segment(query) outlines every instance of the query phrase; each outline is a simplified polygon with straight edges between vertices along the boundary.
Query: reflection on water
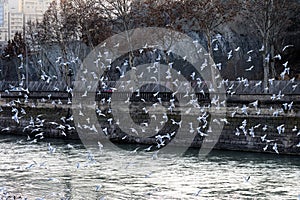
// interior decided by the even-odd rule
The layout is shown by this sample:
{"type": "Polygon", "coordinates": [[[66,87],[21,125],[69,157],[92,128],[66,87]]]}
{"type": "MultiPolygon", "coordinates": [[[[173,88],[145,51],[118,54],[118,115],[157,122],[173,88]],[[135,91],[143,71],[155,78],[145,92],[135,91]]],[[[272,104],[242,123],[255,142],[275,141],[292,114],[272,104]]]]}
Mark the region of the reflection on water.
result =
{"type": "Polygon", "coordinates": [[[74,143],[74,141],[59,141],[55,140],[33,143],[23,138],[5,137],[1,135],[0,142],[1,151],[0,180],[0,192],[4,188],[11,193],[19,194],[30,199],[141,199],[297,199],[300,192],[300,157],[228,151],[214,151],[206,158],[197,158],[197,150],[191,150],[181,157],[176,156],[176,148],[173,154],[160,154],[156,152],[115,151],[107,149],[91,153],[86,150],[81,143],[74,143]]]}

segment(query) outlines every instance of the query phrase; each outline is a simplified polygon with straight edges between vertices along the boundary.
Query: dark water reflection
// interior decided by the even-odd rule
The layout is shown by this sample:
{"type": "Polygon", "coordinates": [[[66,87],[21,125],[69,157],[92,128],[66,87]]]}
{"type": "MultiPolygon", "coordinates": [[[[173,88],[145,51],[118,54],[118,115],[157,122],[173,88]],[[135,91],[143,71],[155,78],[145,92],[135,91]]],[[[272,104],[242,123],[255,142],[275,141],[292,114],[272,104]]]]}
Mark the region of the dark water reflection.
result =
{"type": "MultiPolygon", "coordinates": [[[[266,154],[228,151],[213,151],[205,158],[197,158],[197,150],[189,150],[184,156],[178,157],[175,148],[173,153],[154,156],[155,152],[114,151],[107,149],[91,153],[79,142],[50,140],[36,143],[32,143],[24,138],[1,136],[0,141],[1,152],[0,179],[0,190],[4,188],[11,193],[19,193],[30,199],[42,198],[47,199],[179,199],[297,199],[300,192],[300,158],[295,156],[272,155],[266,154]]],[[[130,145],[125,147],[132,150],[130,145]]]]}

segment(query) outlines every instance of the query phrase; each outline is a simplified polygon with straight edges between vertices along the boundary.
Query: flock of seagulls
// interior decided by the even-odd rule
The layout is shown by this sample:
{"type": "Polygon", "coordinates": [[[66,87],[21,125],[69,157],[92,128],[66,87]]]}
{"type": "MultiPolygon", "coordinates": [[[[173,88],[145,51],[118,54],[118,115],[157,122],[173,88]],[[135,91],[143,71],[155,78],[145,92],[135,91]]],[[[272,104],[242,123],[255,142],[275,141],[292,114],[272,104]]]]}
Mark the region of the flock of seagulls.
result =
{"type": "MultiPolygon", "coordinates": [[[[276,135],[281,136],[290,131],[296,137],[300,136],[300,128],[295,124],[291,130],[285,123],[278,124],[274,123],[268,124],[261,122],[254,124],[251,120],[251,116],[257,116],[262,117],[271,116],[275,118],[282,116],[286,113],[290,113],[295,112],[294,101],[284,101],[280,106],[265,108],[261,107],[259,98],[249,103],[234,107],[229,111],[228,116],[220,118],[213,119],[212,122],[219,125],[223,124],[228,125],[233,124],[236,117],[242,123],[233,129],[232,134],[236,137],[249,137],[253,139],[257,138],[263,146],[261,150],[272,152],[279,154],[283,145],[281,140],[276,135]]],[[[87,119],[85,124],[80,123],[74,125],[74,115],[64,116],[54,121],[49,121],[47,117],[43,113],[36,116],[28,116],[30,109],[18,106],[24,103],[29,104],[29,97],[30,93],[29,89],[21,87],[23,98],[13,100],[3,106],[9,109],[13,122],[18,126],[22,126],[22,119],[30,119],[28,125],[24,126],[22,131],[27,134],[27,142],[34,143],[44,139],[49,128],[57,131],[60,136],[67,138],[67,134],[78,129],[82,129],[99,133],[94,124],[91,124],[89,116],[85,116],[84,112],[80,110],[76,114],[87,119]]],[[[152,152],[151,157],[153,160],[157,160],[160,149],[166,146],[176,135],[176,131],[162,132],[158,125],[162,127],[167,123],[174,126],[178,129],[183,127],[183,120],[170,117],[176,114],[176,98],[180,90],[174,90],[168,102],[163,101],[159,91],[152,94],[155,100],[150,107],[145,106],[141,108],[141,113],[147,115],[149,114],[152,122],[157,123],[154,139],[156,143],[145,147],[137,147],[130,153],[135,154],[141,151],[146,152],[152,152]],[[151,112],[151,109],[155,109],[159,106],[164,106],[167,104],[166,110],[161,113],[161,117],[151,112]]],[[[187,104],[190,107],[184,110],[184,114],[188,115],[192,114],[195,109],[202,113],[196,116],[197,124],[188,121],[188,134],[193,134],[201,138],[208,136],[213,132],[209,125],[210,115],[209,110],[213,104],[219,110],[226,107],[226,101],[222,101],[217,95],[211,97],[211,101],[209,105],[200,105],[196,96],[188,91],[183,97],[189,100],[187,104]]],[[[126,135],[122,136],[122,141],[128,139],[129,135],[138,137],[141,132],[146,132],[151,122],[143,122],[139,124],[141,128],[129,127],[130,132],[126,135]]],[[[96,112],[99,117],[106,118],[108,125],[119,124],[119,121],[115,118],[109,117],[112,112],[111,109],[102,110],[97,106],[96,112]]],[[[104,56],[109,54],[105,51],[95,62],[99,67],[111,69],[111,59],[104,56]],[[110,64],[107,66],[101,62],[101,56],[105,57],[105,61],[110,64]]],[[[169,69],[163,74],[167,80],[171,80],[173,87],[177,89],[180,85],[179,80],[172,80],[173,76],[170,70],[174,67],[172,62],[168,64],[169,69]]],[[[227,95],[232,96],[236,93],[236,87],[235,83],[230,83],[227,79],[220,82],[225,85],[227,95]]],[[[51,93],[39,101],[55,105],[63,105],[62,99],[54,100],[51,93]]],[[[45,71],[41,70],[40,80],[48,84],[53,80],[57,80],[57,76],[47,74],[45,71]]],[[[158,64],[162,57],[159,53],[154,64],[148,68],[149,72],[153,71],[153,74],[158,74],[158,64]]],[[[279,100],[284,100],[285,94],[281,90],[277,93],[271,95],[270,100],[275,102],[279,100]]],[[[284,68],[280,75],[283,80],[285,76],[290,74],[290,69],[288,61],[282,64],[284,68]]],[[[200,77],[194,71],[189,74],[189,80],[197,81],[197,85],[201,86],[202,82],[200,77]]],[[[242,77],[238,77],[235,82],[246,87],[250,87],[250,81],[246,78],[242,77]]],[[[227,52],[227,59],[230,60],[238,52],[242,50],[239,46],[227,52]]],[[[128,65],[128,59],[122,65],[116,67],[121,77],[124,76],[123,67],[128,65]]],[[[251,64],[254,50],[248,50],[246,62],[251,64]]],[[[110,105],[112,101],[110,97],[99,100],[102,105],[110,105]]],[[[50,154],[55,154],[56,148],[48,142],[47,149],[50,154]]],[[[294,78],[289,81],[292,83],[292,91],[299,87],[294,78]]],[[[98,78],[95,72],[89,72],[87,68],[82,73],[92,75],[96,80],[98,78]]],[[[108,87],[105,83],[109,78],[101,76],[100,80],[104,86],[108,87]]],[[[81,96],[86,97],[92,86],[88,86],[81,96]]],[[[244,70],[252,73],[256,66],[252,65],[244,70]]],[[[104,134],[108,136],[110,132],[108,127],[104,127],[102,130],[104,134]]],[[[87,159],[91,163],[95,162],[93,155],[89,154],[87,159]]],[[[67,87],[65,92],[72,95],[73,91],[72,87],[67,87]]],[[[12,127],[2,127],[1,132],[11,131],[12,127]]],[[[146,76],[143,72],[137,75],[137,78],[142,80],[146,76]]],[[[262,86],[262,81],[257,81],[253,87],[257,88],[262,86]]],[[[36,163],[32,163],[25,168],[28,170],[35,167],[36,163]]],[[[136,92],[137,97],[141,96],[140,90],[131,89],[132,92],[136,92]]],[[[102,185],[98,185],[94,188],[96,192],[101,191],[102,185]]],[[[222,70],[222,63],[215,64],[216,69],[222,70]]],[[[273,59],[282,60],[281,54],[277,54],[273,59]]],[[[208,66],[207,59],[200,68],[203,69],[208,66]]],[[[9,86],[10,88],[4,92],[9,94],[15,86],[9,86]]],[[[282,52],[289,48],[293,47],[293,45],[287,45],[282,50],[282,52]]],[[[100,151],[104,148],[99,140],[98,145],[100,151]]],[[[150,78],[157,83],[158,79],[155,75],[150,78]]],[[[193,195],[197,196],[201,193],[202,189],[198,188],[199,190],[193,195]]],[[[219,50],[218,44],[214,45],[214,52],[219,50]]],[[[77,170],[82,167],[81,163],[76,163],[77,170]]],[[[147,50],[143,48],[139,50],[140,55],[147,50]]],[[[274,84],[274,79],[269,79],[269,85],[274,84]]],[[[60,91],[60,88],[55,86],[52,91],[60,91]]],[[[66,148],[70,149],[75,148],[69,143],[66,148]]],[[[250,176],[246,176],[244,182],[250,181],[250,176]]],[[[152,175],[152,171],[144,176],[148,178],[152,175]]],[[[300,150],[300,141],[298,144],[293,145],[300,150]]],[[[140,98],[141,103],[146,103],[146,99],[140,98]]],[[[61,63],[62,59],[58,57],[56,63],[61,63]]],[[[86,78],[82,75],[81,80],[86,83],[86,78]]],[[[130,104],[130,96],[124,103],[130,104]]],[[[67,104],[72,104],[71,98],[68,98],[67,104]]],[[[200,92],[205,96],[206,94],[203,89],[200,92]]],[[[120,44],[115,44],[114,48],[118,48],[120,44]]],[[[4,108],[0,107],[0,112],[4,112],[4,108]]],[[[267,55],[266,60],[270,60],[270,55],[267,55]]],[[[259,51],[264,51],[263,45],[259,51]]],[[[77,57],[74,62],[79,62],[77,57]]],[[[179,70],[178,75],[183,74],[179,70]]],[[[25,77],[22,73],[22,81],[25,77]]],[[[126,84],[120,87],[126,88],[126,84]]],[[[113,91],[118,90],[113,87],[113,91]]],[[[35,107],[33,103],[30,107],[35,107]]],[[[214,88],[208,88],[210,91],[214,88]]],[[[43,62],[39,62],[41,66],[43,62]]],[[[23,86],[22,82],[19,86],[23,86]]]]}
{"type": "MultiPolygon", "coordinates": [[[[247,120],[243,120],[243,125],[235,129],[235,135],[239,136],[241,132],[254,138],[256,137],[260,137],[262,142],[266,142],[266,146],[262,149],[266,152],[270,144],[272,145],[272,149],[275,153],[279,153],[278,148],[278,144],[282,141],[271,140],[267,139],[267,133],[262,136],[257,136],[256,132],[263,133],[271,129],[276,133],[276,129],[279,136],[280,135],[284,134],[286,130],[285,125],[283,124],[277,126],[273,124],[268,125],[266,124],[259,124],[249,127],[248,126],[247,120]]],[[[281,106],[274,108],[272,106],[268,109],[259,108],[259,101],[258,99],[248,104],[244,105],[240,108],[237,107],[229,116],[234,117],[238,115],[247,117],[255,111],[256,116],[264,115],[269,112],[274,117],[278,117],[287,112],[294,112],[293,106],[294,102],[292,101],[288,102],[284,102],[281,106]]],[[[202,119],[199,115],[198,120],[204,123],[203,127],[194,127],[192,123],[188,124],[190,125],[189,133],[198,133],[201,137],[208,136],[202,128],[206,128],[208,123],[207,119],[202,119]]],[[[160,129],[156,128],[156,132],[158,135],[155,136],[158,148],[165,146],[165,139],[170,140],[172,134],[162,135],[157,133],[160,129]]],[[[235,94],[235,84],[229,85],[229,80],[222,80],[222,82],[227,88],[227,94],[231,95],[231,96],[235,94]]],[[[272,101],[283,100],[286,95],[280,90],[277,94],[273,94],[270,98],[272,101]]],[[[250,82],[247,78],[241,77],[237,78],[238,83],[246,87],[250,87],[250,82]]],[[[288,66],[288,62],[283,63],[284,69],[280,76],[283,76],[290,73],[290,69],[288,66]]],[[[224,102],[220,102],[217,98],[211,98],[211,104],[220,105],[225,105],[224,102]]],[[[240,47],[238,47],[228,52],[228,59],[232,58],[234,52],[240,51],[240,47]]],[[[153,104],[154,108],[158,103],[162,104],[161,100],[158,96],[159,92],[155,92],[153,96],[157,98],[157,102],[153,104]]],[[[169,119],[166,111],[163,115],[163,120],[159,122],[164,125],[169,119]]],[[[223,122],[227,124],[231,123],[225,118],[223,119],[214,119],[214,122],[218,123],[223,122]]],[[[252,62],[252,57],[250,54],[254,52],[254,50],[250,50],[247,52],[248,58],[245,62],[252,62]]],[[[293,83],[292,87],[293,91],[299,85],[295,82],[295,78],[291,78],[290,82],[293,83]]],[[[170,119],[173,125],[182,126],[182,121],[175,121],[175,119],[170,119]]],[[[197,80],[196,73],[192,71],[190,75],[191,80],[197,80]]],[[[130,129],[132,134],[138,135],[138,129],[131,127],[130,129]]],[[[262,81],[259,81],[253,85],[254,88],[262,86],[262,81]]],[[[170,79],[172,75],[169,70],[166,73],[166,79],[170,79]]],[[[167,109],[171,114],[173,112],[174,106],[170,105],[167,109]]],[[[141,109],[146,115],[150,111],[145,107],[141,109]]],[[[251,71],[256,67],[253,65],[244,71],[251,71]]],[[[280,54],[278,54],[273,58],[280,60],[282,59],[280,54]]],[[[191,113],[191,107],[185,111],[185,115],[191,113]]],[[[152,113],[151,118],[156,121],[158,117],[152,113]]],[[[269,79],[269,84],[273,85],[275,79],[269,79]]],[[[178,90],[172,93],[172,97],[174,98],[178,92],[178,90]]],[[[173,85],[178,88],[178,83],[174,80],[173,85]]],[[[297,133],[297,137],[300,133],[297,129],[292,129],[297,133]]],[[[288,48],[293,46],[289,45],[284,47],[283,51],[288,48]]],[[[157,78],[153,76],[150,78],[157,82],[157,78]]],[[[138,76],[141,80],[144,74],[142,73],[138,76]]],[[[130,98],[128,98],[124,103],[130,103],[130,98]]],[[[185,97],[191,97],[188,91],[185,97]]],[[[157,72],[156,64],[152,67],[157,72]]],[[[265,50],[263,45],[259,51],[265,50]]],[[[218,50],[218,45],[216,45],[214,50],[218,50]]],[[[218,69],[221,69],[221,64],[218,64],[218,69]]],[[[144,52],[144,49],[140,49],[140,53],[144,52]]],[[[270,59],[268,54],[265,60],[270,59]]],[[[148,67],[149,73],[152,68],[150,67],[148,67]]],[[[155,60],[161,60],[160,56],[155,60]]],[[[127,139],[126,135],[121,139],[127,139]]],[[[146,101],[141,98],[142,103],[146,101]]],[[[172,68],[173,64],[171,64],[169,68],[172,68]]],[[[148,149],[150,150],[153,146],[150,146],[148,149]]],[[[146,132],[143,128],[141,131],[146,132]]],[[[205,95],[204,91],[202,90],[203,94],[205,95]]],[[[198,105],[197,108],[202,107],[198,105]]]]}
{"type": "MultiPolygon", "coordinates": [[[[89,123],[89,118],[86,119],[87,124],[79,124],[76,126],[69,125],[73,123],[73,116],[63,117],[58,121],[51,121],[47,122],[39,116],[36,117],[30,116],[30,124],[24,127],[23,132],[29,133],[28,140],[32,139],[32,142],[43,139],[45,134],[44,123],[51,124],[51,127],[59,132],[61,136],[67,136],[67,132],[73,131],[77,128],[86,129],[91,131],[98,132],[94,125],[89,123]]],[[[255,100],[248,105],[244,104],[241,108],[236,107],[229,115],[230,117],[243,116],[247,117],[255,111],[255,115],[259,116],[267,110],[273,117],[277,117],[287,112],[293,112],[293,101],[285,102],[278,108],[273,108],[272,106],[268,109],[263,109],[259,108],[259,101],[255,100]]],[[[235,128],[235,135],[239,136],[241,132],[252,137],[263,137],[262,142],[267,141],[271,141],[266,139],[267,135],[261,136],[256,136],[256,131],[261,127],[263,132],[275,125],[259,124],[249,127],[248,126],[247,120],[243,120],[242,126],[235,128]]],[[[210,115],[206,112],[202,112],[202,116],[197,116],[200,125],[189,123],[189,132],[204,137],[209,134],[205,132],[212,130],[208,127],[209,122],[208,119],[210,115]]],[[[172,125],[182,128],[182,122],[168,117],[176,107],[174,103],[176,96],[180,90],[175,90],[172,94],[167,111],[163,113],[162,119],[158,124],[163,125],[170,121],[172,125]]],[[[12,119],[18,126],[23,118],[28,118],[25,108],[19,107],[21,100],[17,99],[5,105],[11,108],[12,119]]],[[[156,126],[156,148],[161,148],[176,135],[175,132],[163,134],[159,132],[159,128],[156,126]]],[[[108,50],[103,53],[99,52],[99,55],[95,63],[103,68],[112,68],[108,50]],[[106,62],[101,62],[102,58],[106,62]],[[109,63],[108,66],[103,63],[109,63]]],[[[191,107],[185,110],[185,114],[190,114],[193,108],[203,111],[209,107],[198,105],[197,98],[188,92],[183,96],[190,99],[191,107]]],[[[148,68],[149,72],[158,73],[158,69],[159,61],[163,58],[154,47],[153,55],[157,55],[156,62],[148,68]]],[[[229,84],[229,80],[222,80],[221,83],[225,85],[227,94],[231,96],[235,94],[235,83],[229,84]]],[[[48,84],[53,80],[57,80],[57,76],[51,76],[41,69],[41,80],[48,84]]],[[[133,127],[129,127],[131,134],[139,136],[139,131],[145,132],[148,125],[148,123],[139,124],[143,127],[140,131],[133,127]]],[[[211,100],[211,105],[216,105],[219,110],[221,106],[225,107],[225,101],[220,102],[219,97],[215,96],[211,100]]],[[[63,105],[61,100],[52,100],[51,92],[46,99],[41,99],[41,102],[50,102],[54,105],[63,105]]],[[[90,72],[86,67],[82,71],[83,75],[80,79],[85,83],[87,79],[83,76],[89,74],[93,75],[94,79],[98,79],[96,72],[90,72]]],[[[237,77],[237,83],[246,87],[250,87],[250,82],[247,78],[241,77],[237,77]]],[[[280,89],[279,94],[273,94],[270,98],[272,101],[281,100],[286,96],[280,89]]],[[[285,75],[291,74],[288,62],[283,63],[284,69],[280,75],[283,79],[285,75]]],[[[231,59],[235,53],[241,51],[241,47],[237,47],[227,52],[227,60],[231,59]]],[[[158,100],[151,107],[156,108],[157,104],[164,105],[158,91],[152,95],[158,100]]],[[[166,80],[172,80],[172,74],[170,70],[173,68],[173,63],[168,63],[169,68],[165,73],[166,80]]],[[[198,86],[201,86],[201,79],[193,70],[189,77],[192,80],[197,80],[198,86]]],[[[284,123],[275,128],[279,135],[283,134],[287,131],[284,123]]],[[[28,97],[30,90],[22,88],[24,103],[28,103],[28,97]]],[[[96,113],[101,117],[106,117],[111,111],[106,112],[96,107],[96,113]]],[[[212,121],[218,124],[222,123],[227,124],[232,123],[226,118],[216,119],[212,121]]],[[[120,75],[124,74],[123,68],[128,65],[128,60],[124,61],[123,66],[114,67],[119,71],[120,75]]],[[[248,57],[246,62],[252,62],[252,54],[255,50],[250,50],[246,53],[248,57]]],[[[111,117],[106,120],[111,125],[114,123],[118,124],[120,123],[111,117]]],[[[294,91],[298,86],[294,79],[290,79],[294,91]]],[[[179,82],[177,79],[172,82],[174,88],[179,88],[179,82]]],[[[88,92],[92,86],[87,86],[86,91],[82,93],[82,97],[86,97],[88,92]]],[[[274,140],[273,143],[273,150],[278,153],[278,145],[274,140]]],[[[100,80],[104,86],[109,87],[104,83],[109,77],[101,77],[100,80]]],[[[216,41],[220,40],[220,36],[212,42],[216,42],[214,50],[220,50],[216,41]]],[[[244,70],[249,73],[256,67],[252,65],[244,70]]],[[[144,71],[136,76],[141,81],[145,75],[144,71]]],[[[105,99],[100,102],[107,104],[111,104],[111,98],[105,99]]],[[[143,106],[142,111],[145,114],[149,114],[149,108],[143,106]]],[[[150,114],[152,121],[158,121],[158,117],[154,114],[150,114]]],[[[73,91],[72,87],[67,87],[66,92],[72,95],[73,91]]],[[[253,85],[254,88],[262,86],[262,80],[253,85]]],[[[103,128],[104,135],[109,135],[109,129],[103,128]]],[[[1,132],[10,131],[10,127],[4,127],[1,132]]],[[[219,63],[214,66],[221,70],[223,65],[219,63]]],[[[298,136],[300,132],[295,126],[293,130],[298,136]]],[[[283,53],[287,48],[293,47],[293,45],[287,45],[282,50],[283,53]]],[[[273,58],[280,60],[283,58],[278,54],[273,58]]],[[[61,63],[63,58],[57,58],[56,63],[61,63]]],[[[10,86],[10,90],[6,90],[5,93],[9,93],[15,86],[10,86]]],[[[140,54],[148,50],[143,48],[139,50],[140,54]]],[[[77,57],[72,62],[77,63],[81,63],[77,57]]],[[[52,91],[60,91],[59,87],[54,87],[52,91]]],[[[79,116],[85,117],[83,112],[80,109],[79,116]]],[[[157,76],[152,76],[151,79],[157,82],[157,76]]],[[[269,79],[269,84],[272,85],[275,79],[269,79]]],[[[136,89],[137,95],[135,96],[140,96],[140,91],[136,89]]],[[[130,96],[124,103],[130,103],[130,96]]],[[[68,98],[67,105],[73,102],[68,98]]],[[[145,104],[146,100],[141,98],[141,101],[145,104]]],[[[115,44],[114,48],[118,48],[119,44],[115,44]]],[[[123,135],[122,139],[124,140],[128,137],[123,135]]],[[[263,45],[259,51],[264,51],[263,45]]],[[[265,152],[269,143],[263,149],[265,152]]],[[[203,88],[200,92],[205,95],[203,88]]],[[[38,63],[42,66],[42,62],[40,60],[38,63]]],[[[151,150],[152,146],[145,149],[151,150]]],[[[204,64],[202,69],[208,65],[204,64]]],[[[132,93],[135,88],[131,88],[132,93]]],[[[198,44],[198,41],[193,42],[198,44]]],[[[213,88],[208,89],[213,91],[213,88]]],[[[124,84],[122,87],[125,88],[124,84]]]]}

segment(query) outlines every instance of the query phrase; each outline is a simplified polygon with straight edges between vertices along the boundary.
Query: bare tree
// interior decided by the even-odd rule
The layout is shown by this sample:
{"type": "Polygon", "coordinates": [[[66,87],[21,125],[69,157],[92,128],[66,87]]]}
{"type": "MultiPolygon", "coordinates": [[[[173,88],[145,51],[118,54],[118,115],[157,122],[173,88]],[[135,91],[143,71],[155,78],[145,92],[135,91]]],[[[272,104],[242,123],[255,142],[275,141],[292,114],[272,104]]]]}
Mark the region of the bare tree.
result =
{"type": "Polygon", "coordinates": [[[67,1],[66,6],[66,10],[68,10],[66,21],[67,23],[72,25],[74,30],[74,35],[76,35],[78,39],[82,40],[83,42],[92,47],[100,43],[108,37],[111,36],[111,24],[109,24],[110,21],[106,18],[105,13],[102,9],[101,5],[93,0],[75,0],[71,1],[67,1]]]}
{"type": "Polygon", "coordinates": [[[262,43],[262,48],[260,49],[262,56],[263,69],[264,73],[263,79],[265,92],[267,92],[268,86],[268,80],[270,77],[270,67],[272,71],[271,76],[273,79],[276,76],[274,59],[275,55],[275,52],[281,53],[281,50],[283,46],[283,42],[286,35],[287,28],[291,25],[293,17],[299,13],[299,3],[293,0],[253,0],[251,1],[245,1],[243,9],[243,14],[248,22],[250,22],[257,31],[256,32],[262,43]]]}
{"type": "MultiPolygon", "coordinates": [[[[209,54],[208,61],[208,65],[212,66],[213,53],[212,46],[212,37],[219,27],[224,24],[234,19],[234,17],[238,14],[239,10],[239,0],[230,0],[226,1],[220,0],[183,0],[183,18],[182,22],[183,22],[182,28],[186,31],[193,31],[197,33],[203,32],[205,36],[207,44],[207,51],[209,54]]],[[[211,81],[212,85],[215,85],[215,68],[211,66],[211,81]]]]}
{"type": "Polygon", "coordinates": [[[212,43],[211,45],[212,38],[212,34],[216,31],[219,26],[228,22],[233,19],[238,14],[239,8],[239,2],[236,0],[230,0],[226,1],[220,0],[204,0],[200,1],[196,0],[186,0],[183,2],[184,6],[184,13],[183,15],[188,29],[198,32],[204,32],[207,42],[207,50],[213,57],[212,48],[212,43]]]}
{"type": "Polygon", "coordinates": [[[8,41],[8,43],[4,50],[3,55],[4,59],[11,61],[16,69],[17,75],[17,79],[20,84],[21,82],[21,70],[23,69],[24,59],[27,55],[25,49],[26,49],[26,45],[23,37],[21,32],[16,32],[12,40],[8,41]]]}
{"type": "Polygon", "coordinates": [[[125,36],[127,37],[123,39],[126,41],[129,46],[129,50],[128,55],[129,56],[128,63],[130,68],[133,69],[131,75],[134,82],[137,82],[136,71],[134,67],[134,50],[132,46],[132,43],[130,34],[131,34],[129,30],[133,28],[134,28],[134,20],[132,15],[131,14],[131,6],[133,1],[129,0],[106,0],[104,1],[100,0],[96,3],[100,5],[101,10],[103,17],[107,19],[111,25],[112,27],[112,33],[117,33],[125,31],[125,36]]]}
{"type": "Polygon", "coordinates": [[[77,18],[73,18],[71,14],[72,12],[70,1],[61,0],[58,4],[55,0],[50,5],[47,11],[45,12],[44,17],[42,22],[38,24],[38,34],[40,38],[41,43],[57,43],[60,48],[62,55],[59,61],[60,73],[60,77],[67,83],[68,78],[67,77],[69,70],[68,60],[67,55],[67,46],[69,42],[78,40],[79,36],[77,18]]]}

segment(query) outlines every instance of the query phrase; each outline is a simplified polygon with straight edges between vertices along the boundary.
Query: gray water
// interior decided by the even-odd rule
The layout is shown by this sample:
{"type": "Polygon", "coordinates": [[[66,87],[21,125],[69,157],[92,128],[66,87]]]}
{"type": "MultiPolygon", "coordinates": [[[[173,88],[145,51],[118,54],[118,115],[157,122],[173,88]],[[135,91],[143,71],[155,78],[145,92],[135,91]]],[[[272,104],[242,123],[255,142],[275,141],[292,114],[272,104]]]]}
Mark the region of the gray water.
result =
{"type": "Polygon", "coordinates": [[[89,152],[82,144],[69,141],[42,141],[35,143],[26,140],[26,138],[6,137],[1,136],[0,141],[1,154],[0,179],[0,192],[6,191],[10,194],[20,194],[23,198],[32,199],[297,199],[300,192],[300,158],[295,156],[272,155],[266,154],[225,151],[212,151],[207,158],[199,158],[193,155],[195,150],[191,150],[184,156],[177,157],[175,148],[173,154],[157,154],[157,158],[153,156],[154,152],[142,152],[118,151],[106,149],[89,152]],[[49,142],[51,146],[49,151],[49,142]]]}

